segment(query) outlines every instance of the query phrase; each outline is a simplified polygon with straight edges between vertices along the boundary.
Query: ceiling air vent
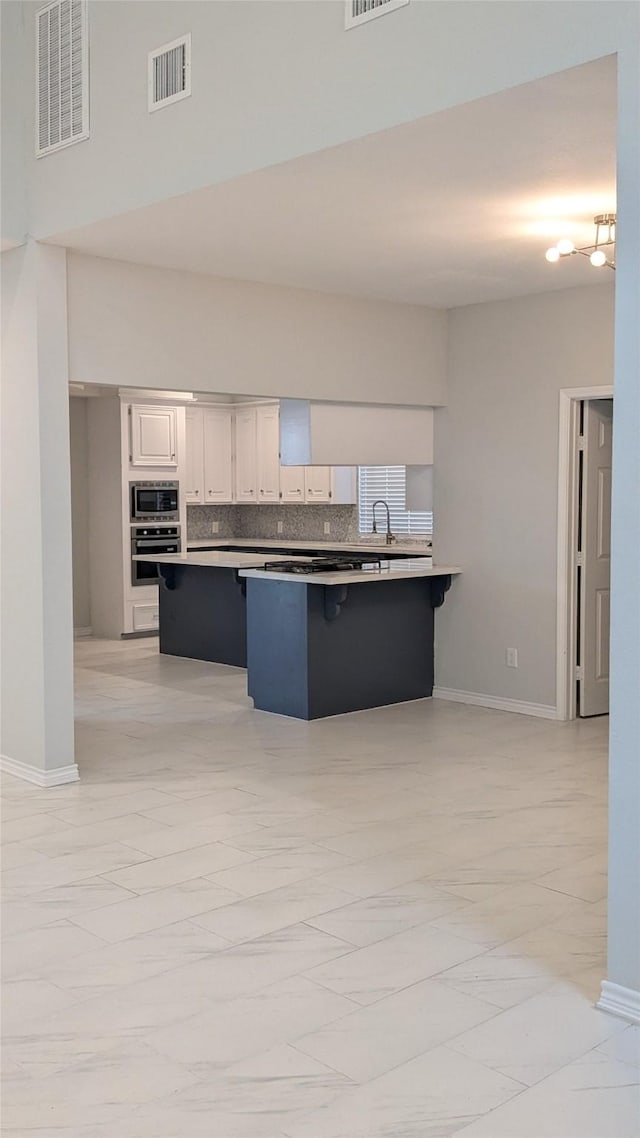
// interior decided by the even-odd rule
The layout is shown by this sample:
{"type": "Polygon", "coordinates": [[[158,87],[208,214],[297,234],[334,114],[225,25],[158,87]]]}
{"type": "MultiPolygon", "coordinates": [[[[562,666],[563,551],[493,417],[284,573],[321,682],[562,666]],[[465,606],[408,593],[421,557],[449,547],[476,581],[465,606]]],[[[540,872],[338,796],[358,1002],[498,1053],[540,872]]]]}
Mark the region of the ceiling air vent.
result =
{"type": "Polygon", "coordinates": [[[392,11],[409,3],[409,0],[345,0],[345,28],[349,29],[392,11]]]}
{"type": "Polygon", "coordinates": [[[87,7],[86,0],[57,0],[36,12],[36,33],[37,71],[36,78],[37,120],[36,156],[40,157],[89,137],[88,62],[87,7]]]}
{"type": "Polygon", "coordinates": [[[154,111],[191,95],[191,36],[189,34],[166,44],[148,54],[148,110],[154,111]]]}

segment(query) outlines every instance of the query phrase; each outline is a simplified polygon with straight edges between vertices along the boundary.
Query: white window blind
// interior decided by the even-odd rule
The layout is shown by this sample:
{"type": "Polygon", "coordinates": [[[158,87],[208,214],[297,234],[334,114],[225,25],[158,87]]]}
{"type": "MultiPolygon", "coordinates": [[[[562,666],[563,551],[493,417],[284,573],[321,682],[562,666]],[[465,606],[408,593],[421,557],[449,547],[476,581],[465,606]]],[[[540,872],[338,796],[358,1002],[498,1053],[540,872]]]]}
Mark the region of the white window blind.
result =
{"type": "MultiPolygon", "coordinates": [[[[358,490],[359,532],[364,533],[371,533],[373,516],[372,509],[374,502],[379,499],[386,501],[390,509],[391,529],[394,534],[431,534],[433,527],[433,516],[431,512],[408,511],[405,507],[406,485],[406,466],[360,466],[358,470],[358,490]]],[[[386,513],[380,505],[376,511],[378,532],[386,532],[386,513]]]]}

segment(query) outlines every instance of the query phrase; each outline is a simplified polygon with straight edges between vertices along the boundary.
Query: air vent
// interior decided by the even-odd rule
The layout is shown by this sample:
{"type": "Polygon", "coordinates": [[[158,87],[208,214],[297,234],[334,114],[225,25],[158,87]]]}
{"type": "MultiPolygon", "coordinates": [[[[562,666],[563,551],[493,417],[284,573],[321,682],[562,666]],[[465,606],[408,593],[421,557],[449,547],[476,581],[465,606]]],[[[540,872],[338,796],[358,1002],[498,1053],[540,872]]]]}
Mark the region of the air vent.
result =
{"type": "Polygon", "coordinates": [[[37,123],[36,156],[40,157],[89,137],[87,7],[86,0],[57,0],[38,11],[36,16],[37,86],[37,123]]]}
{"type": "Polygon", "coordinates": [[[345,28],[349,29],[397,9],[408,4],[410,0],[345,0],[345,28]]]}
{"type": "Polygon", "coordinates": [[[191,38],[189,34],[164,45],[148,55],[148,110],[154,111],[191,95],[191,38]]]}

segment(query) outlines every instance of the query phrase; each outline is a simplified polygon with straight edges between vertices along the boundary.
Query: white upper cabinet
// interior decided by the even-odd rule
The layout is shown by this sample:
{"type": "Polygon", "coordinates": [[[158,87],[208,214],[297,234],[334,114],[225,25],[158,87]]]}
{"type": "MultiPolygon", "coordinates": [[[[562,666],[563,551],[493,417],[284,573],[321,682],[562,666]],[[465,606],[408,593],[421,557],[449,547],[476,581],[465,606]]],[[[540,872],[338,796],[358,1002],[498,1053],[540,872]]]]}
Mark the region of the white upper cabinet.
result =
{"type": "Polygon", "coordinates": [[[280,500],[284,503],[304,503],[305,499],[305,468],[301,466],[290,466],[286,467],[280,467],[279,478],[280,476],[280,500]]]}
{"type": "Polygon", "coordinates": [[[203,412],[202,408],[187,407],[185,413],[185,469],[184,495],[186,502],[190,504],[203,504],[205,499],[204,492],[204,431],[203,412]]]}
{"type": "Polygon", "coordinates": [[[232,461],[232,412],[227,409],[204,408],[203,413],[204,486],[204,504],[227,503],[233,502],[232,461]]]}
{"type": "Polygon", "coordinates": [[[310,466],[305,469],[305,501],[312,503],[330,503],[332,500],[332,472],[331,467],[325,466],[310,466]]]}
{"type": "Polygon", "coordinates": [[[256,413],[256,435],[257,467],[258,501],[278,503],[280,496],[279,430],[279,413],[277,405],[258,406],[256,413]]]}
{"type": "Polygon", "coordinates": [[[238,503],[253,503],[257,501],[256,409],[251,407],[235,411],[235,491],[234,500],[238,503]]]}
{"type": "Polygon", "coordinates": [[[154,405],[133,405],[129,408],[130,430],[130,464],[134,467],[177,467],[177,407],[154,405]]]}

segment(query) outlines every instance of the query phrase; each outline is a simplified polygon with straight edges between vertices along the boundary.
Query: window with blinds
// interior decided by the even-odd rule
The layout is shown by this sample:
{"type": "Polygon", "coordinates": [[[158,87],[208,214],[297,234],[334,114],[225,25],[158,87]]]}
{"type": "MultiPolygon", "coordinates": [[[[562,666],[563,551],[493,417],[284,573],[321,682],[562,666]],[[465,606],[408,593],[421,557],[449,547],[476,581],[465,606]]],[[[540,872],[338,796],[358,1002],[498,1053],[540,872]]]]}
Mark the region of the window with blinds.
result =
{"type": "MultiPolygon", "coordinates": [[[[364,466],[358,468],[358,495],[359,529],[360,533],[370,533],[372,529],[372,509],[374,501],[381,499],[387,502],[390,511],[391,529],[394,534],[431,534],[433,527],[433,514],[429,512],[408,511],[405,507],[406,483],[406,466],[386,466],[380,467],[364,466]]],[[[376,511],[379,532],[386,532],[386,513],[380,505],[376,511]]]]}

